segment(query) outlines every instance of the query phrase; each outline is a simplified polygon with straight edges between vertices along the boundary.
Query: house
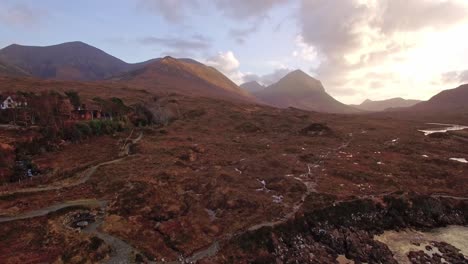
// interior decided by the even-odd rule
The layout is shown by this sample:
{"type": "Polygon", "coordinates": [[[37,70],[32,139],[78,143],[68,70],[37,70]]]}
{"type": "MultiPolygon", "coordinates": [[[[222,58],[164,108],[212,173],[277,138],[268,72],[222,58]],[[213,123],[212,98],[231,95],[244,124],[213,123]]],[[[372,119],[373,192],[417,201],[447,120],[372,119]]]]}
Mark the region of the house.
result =
{"type": "Polygon", "coordinates": [[[13,95],[8,95],[4,96],[0,95],[0,110],[12,109],[17,108],[22,108],[27,107],[27,102],[25,98],[21,96],[13,95]]]}
{"type": "Polygon", "coordinates": [[[101,119],[102,115],[102,113],[100,110],[94,109],[87,109],[85,104],[84,104],[79,107],[71,112],[71,118],[75,120],[88,120],[101,119]]]}

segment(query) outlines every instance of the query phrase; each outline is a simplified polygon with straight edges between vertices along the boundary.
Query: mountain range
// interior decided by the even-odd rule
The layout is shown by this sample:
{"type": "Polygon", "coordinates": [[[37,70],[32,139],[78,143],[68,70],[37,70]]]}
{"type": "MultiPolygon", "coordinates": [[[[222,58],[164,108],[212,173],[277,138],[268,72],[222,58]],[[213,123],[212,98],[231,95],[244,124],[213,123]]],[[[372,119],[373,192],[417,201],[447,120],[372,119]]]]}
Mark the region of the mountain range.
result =
{"type": "Polygon", "coordinates": [[[399,98],[392,98],[390,99],[377,101],[373,101],[369,99],[365,100],[365,101],[358,105],[350,105],[352,106],[359,109],[367,111],[371,111],[375,112],[379,111],[383,111],[387,109],[395,108],[410,107],[417,104],[418,103],[422,101],[418,100],[415,100],[399,98]]]}
{"type": "Polygon", "coordinates": [[[101,50],[82,42],[70,42],[51,46],[40,47],[34,46],[24,46],[16,44],[11,45],[0,50],[0,60],[5,62],[18,68],[32,76],[44,79],[69,80],[89,81],[105,79],[120,73],[140,67],[146,63],[130,64],[108,54],[101,50]]]}
{"type": "Polygon", "coordinates": [[[139,90],[143,89],[152,92],[173,92],[197,96],[203,96],[262,103],[282,108],[291,107],[320,112],[339,113],[356,113],[370,111],[382,111],[386,109],[401,111],[467,111],[468,85],[461,86],[455,89],[443,91],[426,102],[396,98],[380,101],[365,100],[361,105],[346,105],[338,101],[328,94],[320,81],[299,70],[291,72],[276,83],[266,87],[254,81],[243,84],[240,87],[214,68],[188,58],[175,58],[169,57],[152,59],[139,63],[128,63],[86,43],[76,41],[50,46],[39,47],[14,44],[0,50],[0,76],[29,77],[52,80],[117,82],[130,88],[139,90]]]}

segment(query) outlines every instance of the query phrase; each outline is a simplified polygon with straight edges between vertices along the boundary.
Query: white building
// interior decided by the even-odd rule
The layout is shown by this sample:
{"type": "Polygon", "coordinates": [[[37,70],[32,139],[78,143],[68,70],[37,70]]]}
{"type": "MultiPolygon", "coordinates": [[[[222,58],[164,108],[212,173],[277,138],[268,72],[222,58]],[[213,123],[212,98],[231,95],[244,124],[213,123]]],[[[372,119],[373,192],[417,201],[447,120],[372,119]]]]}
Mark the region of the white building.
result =
{"type": "Polygon", "coordinates": [[[18,108],[25,107],[27,106],[27,102],[24,100],[15,100],[14,97],[10,96],[1,96],[0,94],[0,109],[2,110],[14,108],[18,108]]]}

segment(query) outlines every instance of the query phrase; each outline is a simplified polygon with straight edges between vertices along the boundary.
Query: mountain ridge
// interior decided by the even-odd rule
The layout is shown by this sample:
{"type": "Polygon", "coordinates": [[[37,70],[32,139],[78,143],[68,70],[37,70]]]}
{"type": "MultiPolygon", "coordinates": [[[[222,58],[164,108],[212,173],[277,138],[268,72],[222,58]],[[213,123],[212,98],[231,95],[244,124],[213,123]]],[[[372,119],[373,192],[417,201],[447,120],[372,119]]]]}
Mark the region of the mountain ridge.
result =
{"type": "Polygon", "coordinates": [[[428,101],[421,102],[405,110],[411,111],[428,112],[457,112],[468,113],[468,84],[463,84],[455,88],[444,90],[430,98],[428,101]]]}
{"type": "Polygon", "coordinates": [[[386,109],[397,108],[406,107],[410,107],[416,104],[421,102],[420,100],[406,99],[399,97],[394,97],[396,98],[392,98],[383,100],[372,100],[368,99],[364,100],[361,104],[357,105],[353,105],[351,104],[350,106],[366,111],[376,112],[379,111],[385,111],[386,109]]]}
{"type": "Polygon", "coordinates": [[[220,72],[214,68],[203,64],[191,59],[177,59],[167,56],[161,59],[156,60],[138,69],[124,73],[111,79],[113,81],[122,81],[136,87],[140,87],[152,91],[162,91],[177,92],[197,96],[205,96],[235,99],[247,101],[255,101],[254,97],[249,93],[243,90],[220,72]]]}
{"type": "Polygon", "coordinates": [[[249,81],[251,82],[247,82],[240,85],[238,86],[245,90],[252,93],[253,92],[257,92],[262,90],[266,88],[266,86],[260,84],[256,81],[249,81]]]}

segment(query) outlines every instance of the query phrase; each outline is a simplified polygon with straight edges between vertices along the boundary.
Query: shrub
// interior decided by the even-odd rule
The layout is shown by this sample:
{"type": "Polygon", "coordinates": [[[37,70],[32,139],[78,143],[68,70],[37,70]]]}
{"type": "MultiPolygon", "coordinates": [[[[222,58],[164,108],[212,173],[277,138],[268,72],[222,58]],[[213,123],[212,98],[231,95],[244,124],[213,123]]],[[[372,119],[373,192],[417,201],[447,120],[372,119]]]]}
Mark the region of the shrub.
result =
{"type": "Polygon", "coordinates": [[[91,130],[93,135],[102,135],[102,131],[103,123],[101,120],[93,120],[89,122],[89,126],[91,130]]]}
{"type": "Polygon", "coordinates": [[[79,122],[75,124],[76,129],[78,130],[83,137],[86,137],[92,135],[92,131],[90,127],[87,123],[85,123],[79,122]]]}

